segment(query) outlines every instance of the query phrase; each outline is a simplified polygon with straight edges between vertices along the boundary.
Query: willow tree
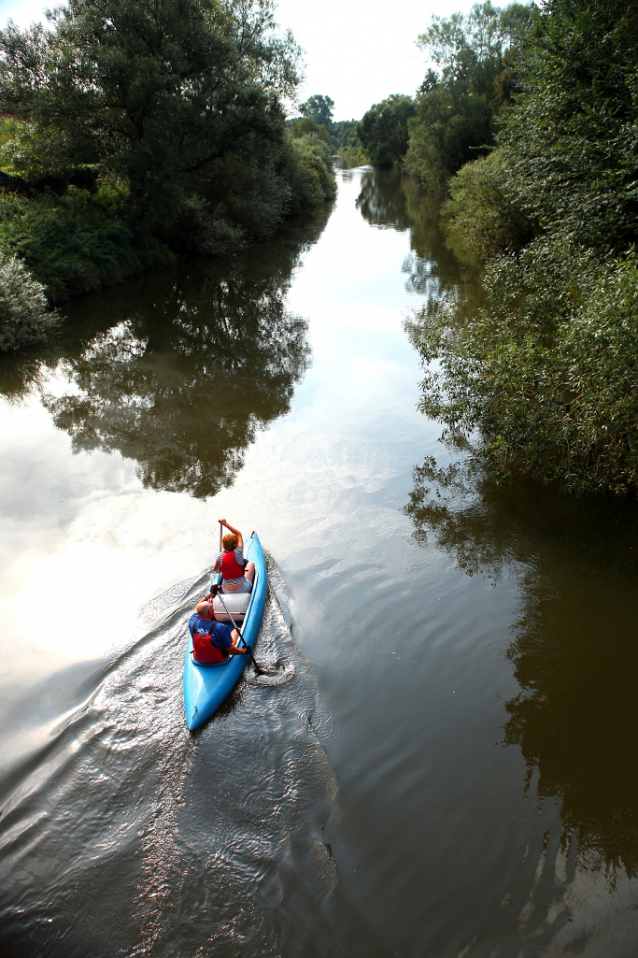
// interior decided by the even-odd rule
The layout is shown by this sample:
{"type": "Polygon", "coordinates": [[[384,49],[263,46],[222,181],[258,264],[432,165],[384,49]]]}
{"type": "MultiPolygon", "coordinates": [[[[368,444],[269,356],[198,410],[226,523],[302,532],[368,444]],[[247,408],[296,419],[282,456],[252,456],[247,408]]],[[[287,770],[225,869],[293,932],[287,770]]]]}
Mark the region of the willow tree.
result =
{"type": "Polygon", "coordinates": [[[275,33],[271,0],[69,0],[69,5],[50,14],[51,30],[36,26],[22,32],[11,22],[0,34],[0,108],[29,121],[23,162],[51,168],[84,163],[104,165],[129,182],[132,205],[144,212],[165,204],[173,197],[199,189],[231,155],[254,156],[264,149],[280,148],[284,137],[282,98],[290,95],[298,82],[297,63],[298,52],[290,33],[281,38],[275,33]]]}

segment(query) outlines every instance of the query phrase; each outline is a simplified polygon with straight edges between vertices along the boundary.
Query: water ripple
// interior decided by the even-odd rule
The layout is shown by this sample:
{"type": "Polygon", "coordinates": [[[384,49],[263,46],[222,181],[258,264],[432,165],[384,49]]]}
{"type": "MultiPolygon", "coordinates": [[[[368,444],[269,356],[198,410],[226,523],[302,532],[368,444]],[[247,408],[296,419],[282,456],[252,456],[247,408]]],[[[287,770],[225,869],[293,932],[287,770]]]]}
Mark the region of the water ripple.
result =
{"type": "Polygon", "coordinates": [[[270,558],[271,587],[257,649],[269,674],[259,677],[251,667],[221,711],[194,736],[188,732],[183,717],[182,668],[189,613],[209,579],[209,570],[153,597],[139,613],[145,632],[114,650],[78,705],[39,730],[39,745],[3,781],[0,844],[5,863],[0,903],[5,954],[73,958],[92,953],[102,956],[156,956],[252,953],[266,956],[319,954],[328,955],[338,950],[318,904],[336,886],[338,867],[323,840],[323,828],[331,813],[338,786],[322,745],[323,732],[334,735],[333,722],[319,696],[314,676],[293,638],[285,583],[270,558]]]}

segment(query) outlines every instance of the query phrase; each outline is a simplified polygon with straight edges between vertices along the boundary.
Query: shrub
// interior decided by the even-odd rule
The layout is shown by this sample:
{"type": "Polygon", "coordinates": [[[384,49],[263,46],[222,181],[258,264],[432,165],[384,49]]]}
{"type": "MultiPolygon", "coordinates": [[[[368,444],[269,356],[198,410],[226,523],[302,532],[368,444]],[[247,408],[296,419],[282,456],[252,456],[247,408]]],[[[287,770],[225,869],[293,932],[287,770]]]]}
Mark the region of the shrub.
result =
{"type": "Polygon", "coordinates": [[[118,282],[140,269],[155,257],[163,255],[161,250],[145,249],[141,238],[128,223],[125,207],[127,192],[122,183],[106,181],[95,195],[73,186],[61,197],[50,191],[28,197],[12,193],[0,193],[0,249],[11,255],[16,254],[46,287],[49,298],[54,301],[118,282]]]}
{"type": "Polygon", "coordinates": [[[0,254],[0,351],[5,352],[43,341],[60,320],[56,311],[49,311],[44,287],[31,276],[24,266],[15,256],[5,257],[0,254]]]}
{"type": "Polygon", "coordinates": [[[210,256],[235,254],[247,246],[245,231],[221,217],[210,215],[207,203],[196,197],[181,202],[170,224],[170,233],[163,237],[171,249],[178,253],[210,256]]]}
{"type": "Polygon", "coordinates": [[[499,254],[518,251],[534,239],[535,225],[512,197],[509,187],[510,178],[499,152],[495,151],[488,156],[465,165],[449,182],[450,196],[442,208],[442,221],[446,234],[454,246],[472,254],[483,262],[499,254]]]}
{"type": "Polygon", "coordinates": [[[423,361],[439,360],[439,365],[426,371],[422,409],[445,424],[449,433],[477,439],[477,452],[493,473],[502,478],[514,471],[545,481],[555,480],[571,492],[604,491],[620,494],[638,491],[638,259],[635,254],[609,264],[599,262],[591,252],[559,242],[534,242],[519,257],[508,256],[495,260],[485,275],[486,304],[467,325],[458,305],[432,304],[423,316],[418,341],[423,361]]]}
{"type": "Polygon", "coordinates": [[[330,160],[330,149],[320,140],[313,135],[289,140],[286,161],[288,170],[286,178],[290,186],[289,215],[300,215],[317,210],[336,195],[336,183],[330,160]]]}
{"type": "Polygon", "coordinates": [[[294,119],[290,122],[289,127],[290,134],[294,139],[298,139],[308,135],[314,135],[331,147],[329,134],[325,126],[318,123],[312,116],[305,117],[294,119]]]}

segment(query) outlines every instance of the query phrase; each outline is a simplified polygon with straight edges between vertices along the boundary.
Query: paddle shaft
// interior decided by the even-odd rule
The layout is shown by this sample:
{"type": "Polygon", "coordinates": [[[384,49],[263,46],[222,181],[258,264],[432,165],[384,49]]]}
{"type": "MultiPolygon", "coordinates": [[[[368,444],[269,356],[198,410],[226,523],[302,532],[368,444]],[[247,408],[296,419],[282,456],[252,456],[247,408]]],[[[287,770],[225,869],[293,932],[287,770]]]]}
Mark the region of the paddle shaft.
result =
{"type": "Polygon", "coordinates": [[[240,629],[235,622],[222,597],[221,588],[220,588],[217,594],[223,607],[239,637],[241,640],[244,647],[248,653],[255,667],[256,671],[263,673],[264,670],[260,667],[255,659],[251,649],[244,639],[240,629]]]}

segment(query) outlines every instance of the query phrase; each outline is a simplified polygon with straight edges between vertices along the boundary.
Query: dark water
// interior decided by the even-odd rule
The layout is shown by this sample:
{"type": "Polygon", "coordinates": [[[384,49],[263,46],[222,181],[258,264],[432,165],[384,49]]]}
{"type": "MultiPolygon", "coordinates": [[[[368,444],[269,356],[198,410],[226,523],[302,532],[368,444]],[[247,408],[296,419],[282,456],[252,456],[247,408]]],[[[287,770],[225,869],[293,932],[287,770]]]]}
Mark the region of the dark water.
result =
{"type": "Polygon", "coordinates": [[[416,412],[420,369],[412,341],[416,313],[428,296],[455,296],[468,280],[438,234],[435,210],[414,184],[389,174],[342,172],[337,206],[329,219],[290,230],[267,248],[220,264],[182,265],[71,305],[71,323],[56,344],[1,366],[2,616],[0,831],[0,943],[2,956],[206,956],[507,958],[571,955],[619,958],[638,954],[638,668],[637,511],[633,505],[574,500],[525,483],[495,489],[456,451],[437,443],[438,428],[416,412]],[[183,721],[181,679],[187,616],[206,586],[222,514],[246,533],[256,528],[269,554],[271,590],[258,648],[262,660],[279,667],[267,683],[250,669],[223,711],[193,736],[183,721]]]}

